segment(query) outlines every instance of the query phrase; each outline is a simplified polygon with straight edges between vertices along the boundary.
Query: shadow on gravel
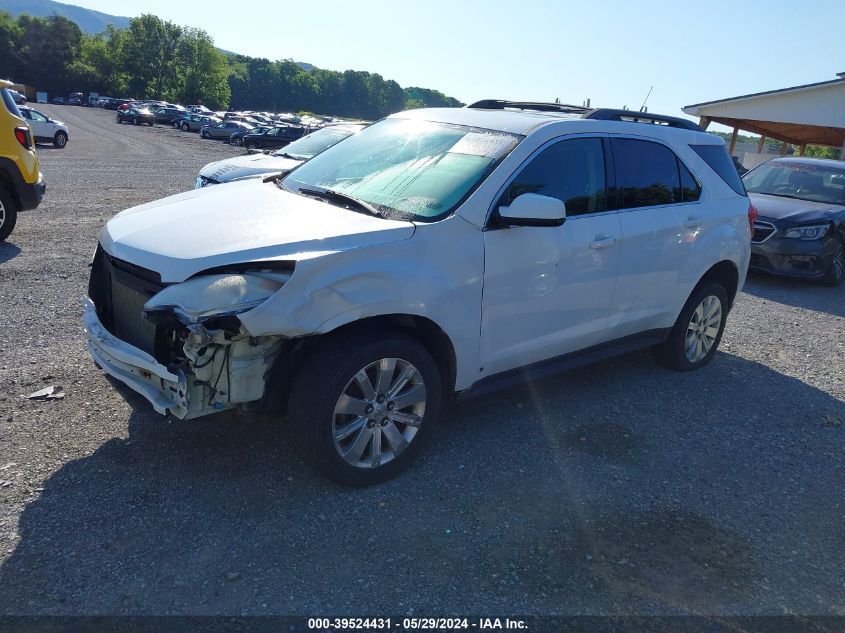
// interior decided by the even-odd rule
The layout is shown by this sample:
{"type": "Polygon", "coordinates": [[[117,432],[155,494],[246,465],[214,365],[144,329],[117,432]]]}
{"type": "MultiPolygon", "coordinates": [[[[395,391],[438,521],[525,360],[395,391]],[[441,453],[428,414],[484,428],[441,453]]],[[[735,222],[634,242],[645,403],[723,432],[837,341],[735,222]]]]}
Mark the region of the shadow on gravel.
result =
{"type": "Polygon", "coordinates": [[[290,447],[286,433],[272,423],[229,416],[183,422],[161,418],[139,403],[129,422],[129,439],[111,439],[88,456],[65,464],[45,482],[43,492],[26,507],[19,522],[20,543],[0,571],[0,613],[77,614],[339,614],[570,613],[829,613],[839,589],[838,511],[831,502],[832,468],[841,458],[842,429],[822,424],[823,417],[843,415],[843,403],[812,387],[737,356],[721,353],[705,371],[682,375],[657,368],[642,353],[471,402],[452,412],[425,456],[397,480],[369,489],[340,489],[312,473],[290,447]],[[808,570],[812,582],[792,582],[808,570]]]}
{"type": "Polygon", "coordinates": [[[19,254],[20,254],[21,250],[17,245],[7,242],[0,242],[0,263],[4,263],[11,260],[19,254]]]}
{"type": "Polygon", "coordinates": [[[835,287],[825,286],[817,282],[777,277],[757,272],[752,272],[747,279],[743,292],[771,301],[796,307],[822,312],[841,317],[845,317],[845,284],[835,287]]]}

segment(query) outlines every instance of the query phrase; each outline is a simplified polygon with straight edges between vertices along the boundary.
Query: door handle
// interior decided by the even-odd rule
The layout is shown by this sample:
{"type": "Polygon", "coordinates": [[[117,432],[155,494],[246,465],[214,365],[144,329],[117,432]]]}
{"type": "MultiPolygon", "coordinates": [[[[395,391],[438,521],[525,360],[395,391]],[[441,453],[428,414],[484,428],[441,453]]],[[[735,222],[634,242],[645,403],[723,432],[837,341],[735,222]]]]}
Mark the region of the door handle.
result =
{"type": "Polygon", "coordinates": [[[597,235],[594,241],[589,244],[590,249],[600,249],[609,247],[614,245],[616,241],[615,237],[604,235],[597,235]]]}
{"type": "Polygon", "coordinates": [[[698,228],[702,226],[703,222],[702,218],[690,217],[685,223],[685,227],[690,228],[698,228]]]}

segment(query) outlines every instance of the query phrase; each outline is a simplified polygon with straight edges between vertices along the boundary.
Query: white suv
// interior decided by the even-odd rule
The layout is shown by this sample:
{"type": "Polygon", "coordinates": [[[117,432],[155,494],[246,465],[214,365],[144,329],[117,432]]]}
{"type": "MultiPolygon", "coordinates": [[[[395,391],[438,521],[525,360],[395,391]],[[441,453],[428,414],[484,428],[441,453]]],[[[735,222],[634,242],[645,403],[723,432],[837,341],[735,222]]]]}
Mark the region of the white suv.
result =
{"type": "Polygon", "coordinates": [[[36,142],[47,143],[51,143],[58,148],[64,148],[68,141],[68,128],[63,122],[54,120],[40,112],[28,107],[19,107],[21,114],[31,128],[33,136],[36,142]]]}
{"type": "Polygon", "coordinates": [[[286,412],[308,452],[330,477],[350,485],[382,481],[407,465],[434,430],[442,405],[457,392],[477,392],[652,345],[660,362],[679,370],[700,369],[713,358],[735,296],[743,284],[749,262],[752,209],[721,140],[683,119],[611,110],[590,110],[560,105],[484,101],[467,108],[413,110],[392,115],[325,151],[277,181],[252,180],[195,190],[124,211],[102,230],[84,305],[89,351],[104,370],[144,395],[157,411],[188,419],[235,407],[286,412]]]}

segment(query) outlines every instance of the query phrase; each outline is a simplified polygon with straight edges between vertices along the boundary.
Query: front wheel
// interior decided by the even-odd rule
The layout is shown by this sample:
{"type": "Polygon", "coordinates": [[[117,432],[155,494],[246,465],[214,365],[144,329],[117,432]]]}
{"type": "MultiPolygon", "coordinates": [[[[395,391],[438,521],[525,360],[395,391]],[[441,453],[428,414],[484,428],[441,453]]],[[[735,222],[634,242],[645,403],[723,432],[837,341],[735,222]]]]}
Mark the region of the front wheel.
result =
{"type": "Polygon", "coordinates": [[[323,473],[338,483],[355,486],[375,484],[391,478],[410,464],[433,433],[441,407],[443,386],[440,372],[432,356],[419,342],[398,332],[372,333],[361,332],[345,338],[329,338],[306,360],[294,382],[290,398],[292,422],[306,453],[323,473]]]}
{"type": "Polygon", "coordinates": [[[0,187],[0,242],[4,241],[11,233],[15,226],[17,218],[17,207],[12,197],[6,189],[0,187]]]}
{"type": "Polygon", "coordinates": [[[656,348],[657,358],[660,363],[678,371],[691,371],[699,369],[707,365],[715,354],[723,334],[728,312],[728,302],[726,290],[722,285],[714,281],[706,280],[695,289],[682,310],[667,340],[656,348]]]}
{"type": "Polygon", "coordinates": [[[133,118],[132,123],[137,126],[139,122],[137,118],[133,118]]]}
{"type": "Polygon", "coordinates": [[[251,142],[246,145],[247,150],[255,150],[258,148],[257,144],[251,142]]]}
{"type": "Polygon", "coordinates": [[[190,127],[187,123],[183,123],[181,127],[183,131],[187,132],[188,130],[189,132],[190,127]]]}
{"type": "Polygon", "coordinates": [[[230,144],[236,146],[241,146],[242,144],[242,139],[237,137],[235,138],[230,140],[230,144]]]}
{"type": "Polygon", "coordinates": [[[63,148],[67,145],[68,137],[66,133],[60,131],[55,134],[53,141],[54,146],[58,148],[63,148]]]}
{"type": "Polygon", "coordinates": [[[842,283],[845,278],[845,246],[840,242],[837,248],[822,280],[825,285],[833,287],[837,286],[842,283]]]}
{"type": "Polygon", "coordinates": [[[209,133],[207,132],[202,132],[201,137],[204,139],[209,139],[210,137],[209,133]]]}

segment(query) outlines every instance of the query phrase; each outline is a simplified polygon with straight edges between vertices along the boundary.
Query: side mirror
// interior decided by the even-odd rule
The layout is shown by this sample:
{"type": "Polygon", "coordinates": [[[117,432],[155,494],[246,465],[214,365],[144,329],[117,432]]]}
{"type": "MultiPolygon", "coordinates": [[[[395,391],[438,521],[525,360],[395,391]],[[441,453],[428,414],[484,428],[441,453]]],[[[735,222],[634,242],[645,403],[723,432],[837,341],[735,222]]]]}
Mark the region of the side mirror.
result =
{"type": "Polygon", "coordinates": [[[500,206],[499,215],[504,223],[513,226],[559,226],[563,224],[566,218],[566,211],[564,202],[556,198],[532,193],[525,193],[516,197],[509,206],[500,206]]]}

